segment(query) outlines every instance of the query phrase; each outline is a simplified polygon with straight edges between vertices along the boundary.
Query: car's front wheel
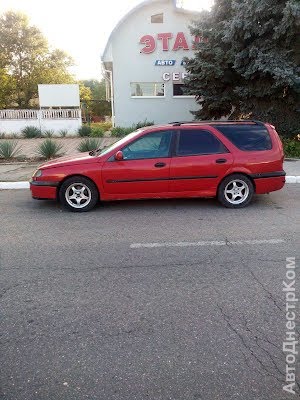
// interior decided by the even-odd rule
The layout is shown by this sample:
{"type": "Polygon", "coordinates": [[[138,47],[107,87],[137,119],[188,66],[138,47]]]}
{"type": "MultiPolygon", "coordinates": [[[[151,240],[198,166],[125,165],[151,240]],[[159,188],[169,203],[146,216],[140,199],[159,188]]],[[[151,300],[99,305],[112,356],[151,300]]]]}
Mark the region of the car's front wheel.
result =
{"type": "Polygon", "coordinates": [[[76,212],[83,212],[91,210],[97,203],[99,199],[98,191],[96,185],[90,180],[81,176],[74,176],[64,181],[59,191],[59,197],[60,201],[63,206],[71,211],[76,212]]]}
{"type": "Polygon", "coordinates": [[[225,178],[221,183],[218,190],[218,199],[225,207],[232,208],[240,208],[244,207],[249,204],[252,198],[254,193],[254,189],[253,184],[250,179],[246,176],[241,174],[235,174],[225,178]]]}

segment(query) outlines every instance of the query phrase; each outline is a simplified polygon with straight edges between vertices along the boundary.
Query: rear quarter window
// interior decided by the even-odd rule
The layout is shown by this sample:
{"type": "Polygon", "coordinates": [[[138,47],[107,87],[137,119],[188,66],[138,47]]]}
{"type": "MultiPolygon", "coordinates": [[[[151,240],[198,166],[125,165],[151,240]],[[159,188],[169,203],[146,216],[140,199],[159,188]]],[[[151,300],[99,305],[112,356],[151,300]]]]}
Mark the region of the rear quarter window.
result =
{"type": "Polygon", "coordinates": [[[265,126],[259,125],[227,125],[215,125],[214,127],[217,129],[239,149],[245,151],[256,151],[269,150],[272,148],[272,144],[270,136],[268,131],[265,126]]]}

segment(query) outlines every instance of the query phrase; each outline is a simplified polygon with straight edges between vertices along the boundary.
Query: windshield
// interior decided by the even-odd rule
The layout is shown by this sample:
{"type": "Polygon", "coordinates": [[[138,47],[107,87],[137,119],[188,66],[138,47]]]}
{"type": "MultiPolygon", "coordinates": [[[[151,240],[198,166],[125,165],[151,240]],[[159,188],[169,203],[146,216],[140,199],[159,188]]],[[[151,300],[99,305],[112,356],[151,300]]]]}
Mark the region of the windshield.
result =
{"type": "Polygon", "coordinates": [[[124,143],[127,143],[128,140],[132,139],[144,130],[145,129],[139,129],[127,135],[111,145],[102,149],[98,154],[100,156],[104,155],[114,149],[118,147],[124,143]]]}

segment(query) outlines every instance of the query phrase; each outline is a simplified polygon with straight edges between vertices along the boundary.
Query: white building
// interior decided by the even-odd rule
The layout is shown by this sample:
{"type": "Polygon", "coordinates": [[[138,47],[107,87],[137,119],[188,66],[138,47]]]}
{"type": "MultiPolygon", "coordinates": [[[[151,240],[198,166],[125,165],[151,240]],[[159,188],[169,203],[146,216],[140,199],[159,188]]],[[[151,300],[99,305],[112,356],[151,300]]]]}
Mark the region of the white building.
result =
{"type": "MultiPolygon", "coordinates": [[[[189,29],[192,20],[198,18],[196,13],[177,7],[174,0],[149,0],[141,3],[127,14],[117,25],[110,36],[102,57],[102,61],[108,83],[108,95],[112,100],[115,125],[128,126],[145,119],[159,123],[182,120],[192,120],[194,116],[189,112],[199,108],[193,96],[186,96],[182,94],[182,81],[186,73],[183,63],[183,58],[193,56],[193,43],[196,39],[191,36],[189,29]]],[[[204,38],[196,38],[198,42],[204,38]]]]}

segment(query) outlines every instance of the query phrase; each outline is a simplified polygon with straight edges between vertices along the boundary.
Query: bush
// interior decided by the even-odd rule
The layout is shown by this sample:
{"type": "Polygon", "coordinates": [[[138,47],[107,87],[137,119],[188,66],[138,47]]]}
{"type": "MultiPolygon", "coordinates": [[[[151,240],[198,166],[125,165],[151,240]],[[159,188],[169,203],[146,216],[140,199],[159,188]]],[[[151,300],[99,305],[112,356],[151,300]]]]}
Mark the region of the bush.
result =
{"type": "Polygon", "coordinates": [[[104,130],[100,127],[92,127],[91,134],[90,136],[93,137],[103,137],[104,135],[104,130]]]}
{"type": "Polygon", "coordinates": [[[68,132],[68,131],[63,129],[59,131],[59,135],[64,138],[65,137],[67,136],[68,132]]]}
{"type": "Polygon", "coordinates": [[[0,139],[4,139],[5,137],[5,133],[1,132],[0,133],[0,139]]]}
{"type": "Polygon", "coordinates": [[[101,146],[102,141],[96,138],[86,138],[81,141],[77,147],[77,150],[80,152],[88,152],[97,149],[101,146]]]}
{"type": "Polygon", "coordinates": [[[43,136],[49,138],[53,137],[54,133],[54,131],[52,130],[47,130],[43,132],[43,136]]]}
{"type": "Polygon", "coordinates": [[[24,138],[37,138],[41,137],[41,130],[38,128],[34,126],[27,126],[21,131],[24,138]]]}
{"type": "Polygon", "coordinates": [[[300,158],[300,141],[295,138],[293,139],[289,138],[285,138],[281,137],[282,142],[283,144],[285,157],[300,158]]]}
{"type": "Polygon", "coordinates": [[[63,155],[62,149],[64,149],[62,145],[49,138],[47,138],[37,147],[36,152],[39,156],[45,159],[49,159],[61,156],[63,155]]]}
{"type": "Polygon", "coordinates": [[[111,129],[111,136],[118,137],[123,137],[132,132],[136,130],[134,126],[127,128],[117,126],[111,129]]]}
{"type": "Polygon", "coordinates": [[[147,121],[147,119],[143,120],[145,121],[141,121],[133,125],[135,128],[135,130],[139,129],[143,127],[150,126],[154,125],[154,121],[147,121]]]}
{"type": "Polygon", "coordinates": [[[96,123],[92,123],[91,126],[92,130],[95,127],[100,128],[105,132],[110,131],[112,127],[112,124],[109,122],[98,122],[96,123]]]}
{"type": "Polygon", "coordinates": [[[20,155],[21,148],[18,144],[18,141],[14,140],[5,140],[7,141],[0,142],[0,158],[2,158],[6,160],[11,159],[20,155]]]}
{"type": "Polygon", "coordinates": [[[91,127],[87,125],[85,125],[81,126],[78,130],[78,135],[81,137],[86,137],[90,136],[91,132],[91,127]]]}

